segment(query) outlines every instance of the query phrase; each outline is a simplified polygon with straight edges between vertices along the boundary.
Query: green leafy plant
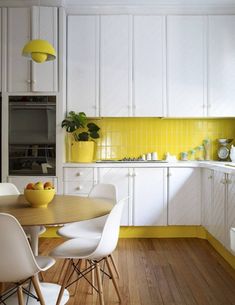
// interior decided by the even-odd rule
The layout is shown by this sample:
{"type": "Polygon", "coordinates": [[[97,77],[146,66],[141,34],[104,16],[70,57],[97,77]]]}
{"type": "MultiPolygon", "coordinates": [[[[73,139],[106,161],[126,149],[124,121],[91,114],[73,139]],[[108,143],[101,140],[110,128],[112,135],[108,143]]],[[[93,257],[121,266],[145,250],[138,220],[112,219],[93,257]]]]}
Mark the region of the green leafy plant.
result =
{"type": "Polygon", "coordinates": [[[99,131],[100,129],[96,124],[91,122],[87,124],[87,117],[85,113],[83,112],[75,113],[74,111],[70,111],[68,115],[62,122],[61,127],[66,129],[67,133],[72,133],[75,141],[88,141],[92,139],[96,139],[100,137],[99,135],[99,131]],[[79,129],[83,130],[79,133],[78,131],[79,129]]]}

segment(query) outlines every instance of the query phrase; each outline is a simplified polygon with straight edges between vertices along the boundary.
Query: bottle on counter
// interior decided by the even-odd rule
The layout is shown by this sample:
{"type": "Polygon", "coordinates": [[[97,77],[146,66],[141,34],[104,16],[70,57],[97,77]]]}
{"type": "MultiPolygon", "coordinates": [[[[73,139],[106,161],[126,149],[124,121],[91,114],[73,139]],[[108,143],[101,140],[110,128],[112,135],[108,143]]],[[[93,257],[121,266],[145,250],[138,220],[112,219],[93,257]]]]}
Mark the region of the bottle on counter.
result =
{"type": "Polygon", "coordinates": [[[203,141],[204,151],[205,160],[207,161],[211,160],[211,155],[210,157],[211,153],[211,140],[207,138],[208,139],[204,139],[203,141]]]}
{"type": "Polygon", "coordinates": [[[190,159],[191,161],[195,161],[196,157],[195,158],[196,150],[194,149],[192,149],[189,151],[190,155],[190,159]]]}
{"type": "Polygon", "coordinates": [[[202,145],[201,145],[197,147],[196,150],[196,160],[200,161],[204,160],[204,149],[202,145]]]}

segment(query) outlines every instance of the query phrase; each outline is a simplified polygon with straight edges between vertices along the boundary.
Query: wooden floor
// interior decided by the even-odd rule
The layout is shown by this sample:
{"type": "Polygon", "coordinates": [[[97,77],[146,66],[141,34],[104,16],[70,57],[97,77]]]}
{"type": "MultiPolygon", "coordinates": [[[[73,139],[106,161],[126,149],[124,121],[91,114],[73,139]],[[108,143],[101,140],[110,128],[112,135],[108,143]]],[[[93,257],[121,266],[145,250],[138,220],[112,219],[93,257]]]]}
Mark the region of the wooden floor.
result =
{"type": "MultiPolygon", "coordinates": [[[[118,281],[123,300],[122,304],[127,305],[229,305],[235,305],[235,272],[212,247],[206,240],[193,238],[191,239],[120,239],[117,249],[114,254],[121,276],[118,281]]],[[[89,287],[83,279],[78,285],[76,295],[71,297],[67,305],[95,305],[99,304],[96,292],[92,295],[87,293],[89,287]]],[[[119,304],[110,280],[106,277],[104,280],[104,293],[105,305],[119,304]]],[[[40,244],[40,252],[47,254],[50,250],[61,242],[61,239],[41,239],[40,244]]],[[[47,281],[57,281],[61,262],[56,262],[58,263],[45,273],[45,277],[47,281]]],[[[74,290],[72,286],[70,292],[73,294],[74,290]]]]}

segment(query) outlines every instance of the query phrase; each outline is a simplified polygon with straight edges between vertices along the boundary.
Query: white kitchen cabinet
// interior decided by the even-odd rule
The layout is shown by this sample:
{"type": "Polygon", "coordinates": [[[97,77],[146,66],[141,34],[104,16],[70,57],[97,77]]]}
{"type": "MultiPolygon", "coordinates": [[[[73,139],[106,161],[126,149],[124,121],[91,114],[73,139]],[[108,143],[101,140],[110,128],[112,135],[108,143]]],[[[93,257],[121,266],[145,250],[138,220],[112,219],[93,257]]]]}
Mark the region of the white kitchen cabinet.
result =
{"type": "Polygon", "coordinates": [[[63,172],[63,180],[64,188],[63,190],[64,194],[71,195],[87,196],[95,184],[97,183],[96,178],[96,169],[91,167],[91,168],[68,167],[64,167],[63,172]]]}
{"type": "Polygon", "coordinates": [[[214,173],[213,170],[203,168],[201,174],[202,172],[201,182],[202,180],[201,186],[202,184],[202,225],[206,228],[209,233],[211,233],[212,212],[212,204],[213,194],[212,196],[213,190],[213,177],[214,173]]]}
{"type": "Polygon", "coordinates": [[[230,229],[235,227],[235,174],[228,174],[227,181],[228,190],[227,191],[227,216],[226,239],[227,247],[231,252],[230,243],[230,229]]]}
{"type": "MultiPolygon", "coordinates": [[[[129,169],[127,168],[99,168],[98,171],[98,182],[101,183],[108,183],[113,184],[116,186],[117,190],[117,199],[120,200],[120,199],[128,197],[131,192],[131,188],[132,186],[130,182],[129,169]]],[[[121,223],[121,225],[132,225],[133,220],[132,219],[132,200],[131,196],[130,196],[127,201],[127,202],[124,207],[123,212],[121,223]]]]}
{"type": "Polygon", "coordinates": [[[205,72],[206,46],[205,36],[206,30],[205,28],[206,20],[204,16],[168,16],[167,19],[167,81],[167,116],[172,117],[196,117],[205,115],[206,105],[206,84],[205,80],[206,76],[205,72]]]}
{"type": "Polygon", "coordinates": [[[67,33],[67,111],[85,112],[87,116],[99,116],[99,16],[81,15],[83,16],[68,16],[67,33]]]}
{"type": "Polygon", "coordinates": [[[7,43],[8,51],[7,58],[8,80],[8,92],[41,92],[39,91],[50,92],[57,91],[57,84],[58,80],[57,71],[57,60],[46,62],[39,64],[27,59],[22,56],[22,49],[27,42],[32,39],[44,39],[49,41],[57,51],[57,8],[53,7],[18,7],[16,8],[8,8],[7,25],[7,43]]]}
{"type": "Polygon", "coordinates": [[[132,55],[131,47],[132,43],[131,34],[131,18],[127,15],[102,15],[100,18],[100,116],[123,117],[128,116],[130,112],[131,98],[131,72],[132,62],[131,53],[132,55]]]}
{"type": "Polygon", "coordinates": [[[167,169],[161,168],[135,168],[133,174],[133,225],[138,226],[162,226],[167,225],[167,169]]]}
{"type": "Polygon", "coordinates": [[[168,177],[168,225],[201,225],[201,180],[200,169],[194,168],[169,168],[168,177]]]}
{"type": "Polygon", "coordinates": [[[133,22],[134,26],[133,31],[133,88],[133,115],[138,117],[151,116],[151,117],[158,116],[164,116],[165,100],[165,83],[164,79],[165,73],[165,17],[159,16],[133,16],[133,22]]]}
{"type": "Polygon", "coordinates": [[[56,192],[56,193],[60,193],[58,189],[57,191],[57,179],[56,177],[44,176],[8,176],[8,182],[13,183],[18,189],[22,194],[24,191],[24,189],[28,183],[32,182],[33,183],[40,181],[44,183],[48,181],[52,183],[54,185],[56,192]]]}
{"type": "Polygon", "coordinates": [[[129,196],[128,205],[125,206],[122,221],[122,225],[147,226],[167,225],[167,208],[166,204],[167,200],[166,181],[166,169],[160,168],[99,168],[99,182],[104,183],[112,183],[117,187],[119,199],[129,196]]]}
{"type": "Polygon", "coordinates": [[[209,16],[208,19],[208,115],[214,117],[221,117],[226,116],[231,117],[235,115],[235,59],[235,16],[229,15],[224,16],[209,16]]]}
{"type": "Polygon", "coordinates": [[[212,203],[211,222],[211,226],[210,233],[219,241],[223,244],[226,245],[226,226],[225,228],[226,220],[226,197],[227,177],[225,173],[217,171],[214,171],[213,186],[213,198],[212,203]]]}

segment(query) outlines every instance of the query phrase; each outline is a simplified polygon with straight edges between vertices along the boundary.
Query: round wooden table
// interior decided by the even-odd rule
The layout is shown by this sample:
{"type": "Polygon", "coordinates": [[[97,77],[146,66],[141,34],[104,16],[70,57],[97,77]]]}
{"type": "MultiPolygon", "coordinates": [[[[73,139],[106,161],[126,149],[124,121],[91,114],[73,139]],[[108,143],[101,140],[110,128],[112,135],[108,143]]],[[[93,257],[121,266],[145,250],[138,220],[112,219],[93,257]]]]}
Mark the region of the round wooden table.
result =
{"type": "Polygon", "coordinates": [[[79,221],[94,218],[105,215],[109,213],[113,205],[110,201],[86,197],[75,196],[65,195],[55,195],[54,199],[49,204],[47,208],[32,208],[23,195],[11,195],[9,196],[0,196],[0,213],[8,213],[12,215],[17,218],[21,225],[26,226],[55,225],[79,221]]]}
{"type": "Polygon", "coordinates": [[[34,208],[28,203],[23,195],[9,195],[7,196],[0,196],[0,213],[8,213],[14,216],[19,221],[22,226],[31,226],[30,232],[31,240],[31,246],[34,254],[38,256],[38,237],[40,229],[40,226],[55,225],[63,224],[73,222],[90,219],[105,215],[109,213],[113,205],[110,201],[86,197],[63,195],[55,195],[54,199],[50,202],[46,208],[34,208]]]}

